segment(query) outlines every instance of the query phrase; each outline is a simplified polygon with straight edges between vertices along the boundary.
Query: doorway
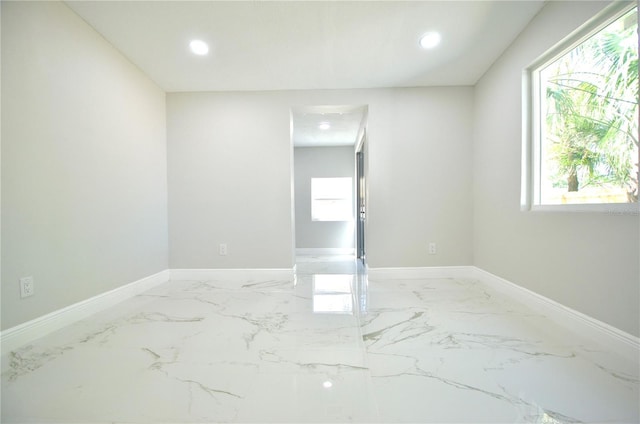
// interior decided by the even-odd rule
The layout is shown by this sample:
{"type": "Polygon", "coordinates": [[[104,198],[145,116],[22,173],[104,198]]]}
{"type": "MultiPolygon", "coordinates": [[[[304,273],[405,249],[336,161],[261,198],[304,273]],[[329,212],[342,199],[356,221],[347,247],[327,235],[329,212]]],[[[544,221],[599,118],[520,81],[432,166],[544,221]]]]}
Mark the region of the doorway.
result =
{"type": "Polygon", "coordinates": [[[293,153],[293,179],[294,251],[296,255],[349,255],[364,260],[364,217],[361,213],[366,195],[364,174],[365,154],[363,142],[367,112],[367,106],[304,106],[291,108],[291,137],[293,153]],[[326,188],[347,181],[349,186],[341,189],[332,194],[326,188]],[[347,200],[344,193],[350,193],[347,200]],[[360,167],[361,177],[357,176],[360,167]]]}

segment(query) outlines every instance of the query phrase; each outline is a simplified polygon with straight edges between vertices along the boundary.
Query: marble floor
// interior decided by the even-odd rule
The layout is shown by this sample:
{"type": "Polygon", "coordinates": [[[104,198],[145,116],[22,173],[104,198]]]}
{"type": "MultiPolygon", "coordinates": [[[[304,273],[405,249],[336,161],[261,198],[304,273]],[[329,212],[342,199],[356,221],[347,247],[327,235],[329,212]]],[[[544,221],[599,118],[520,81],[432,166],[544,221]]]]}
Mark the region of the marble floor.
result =
{"type": "Polygon", "coordinates": [[[326,258],[300,257],[295,282],[237,278],[218,281],[171,281],[28,345],[12,353],[9,370],[2,374],[2,422],[171,423],[212,422],[399,422],[514,423],[639,422],[638,362],[632,363],[587,340],[580,339],[534,311],[476,281],[459,279],[369,280],[351,257],[326,258]]]}

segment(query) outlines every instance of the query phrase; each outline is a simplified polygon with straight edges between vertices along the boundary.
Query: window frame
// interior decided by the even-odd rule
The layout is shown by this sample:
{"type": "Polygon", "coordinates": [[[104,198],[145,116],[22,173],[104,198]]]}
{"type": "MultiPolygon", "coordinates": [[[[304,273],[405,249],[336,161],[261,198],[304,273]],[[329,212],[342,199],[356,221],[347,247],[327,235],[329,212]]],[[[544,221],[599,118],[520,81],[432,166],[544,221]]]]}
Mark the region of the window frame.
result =
{"type": "Polygon", "coordinates": [[[622,1],[612,3],[605,8],[548,50],[523,70],[522,79],[522,147],[521,172],[521,211],[560,212],[596,212],[617,215],[640,215],[640,202],[628,203],[574,204],[541,204],[540,198],[541,194],[541,136],[542,132],[540,88],[540,70],[575,48],[592,36],[630,11],[638,6],[637,2],[626,2],[622,1]]]}

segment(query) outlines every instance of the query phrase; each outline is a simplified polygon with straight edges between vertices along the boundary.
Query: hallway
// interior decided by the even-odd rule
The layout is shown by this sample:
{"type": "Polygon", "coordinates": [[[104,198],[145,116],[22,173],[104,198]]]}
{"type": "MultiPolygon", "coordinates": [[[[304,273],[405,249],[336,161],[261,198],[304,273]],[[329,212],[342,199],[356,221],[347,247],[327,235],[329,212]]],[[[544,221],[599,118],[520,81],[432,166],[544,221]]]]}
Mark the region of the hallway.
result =
{"type": "Polygon", "coordinates": [[[146,422],[480,422],[503,423],[638,422],[638,367],[587,341],[579,339],[540,315],[475,281],[450,279],[370,280],[351,257],[299,257],[294,281],[252,280],[238,277],[217,281],[171,281],[14,352],[9,370],[2,374],[2,422],[146,422]]]}

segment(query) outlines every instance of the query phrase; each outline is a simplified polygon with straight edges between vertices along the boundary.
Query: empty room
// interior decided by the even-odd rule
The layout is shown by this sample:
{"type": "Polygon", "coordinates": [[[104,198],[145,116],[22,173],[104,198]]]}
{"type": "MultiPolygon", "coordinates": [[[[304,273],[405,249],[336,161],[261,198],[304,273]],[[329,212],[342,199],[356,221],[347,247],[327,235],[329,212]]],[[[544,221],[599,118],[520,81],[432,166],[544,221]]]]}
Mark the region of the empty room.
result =
{"type": "Polygon", "coordinates": [[[1,1],[1,27],[1,217],[1,423],[304,423],[639,423],[640,416],[640,247],[638,91],[638,2],[531,0],[471,1],[1,1]]]}

